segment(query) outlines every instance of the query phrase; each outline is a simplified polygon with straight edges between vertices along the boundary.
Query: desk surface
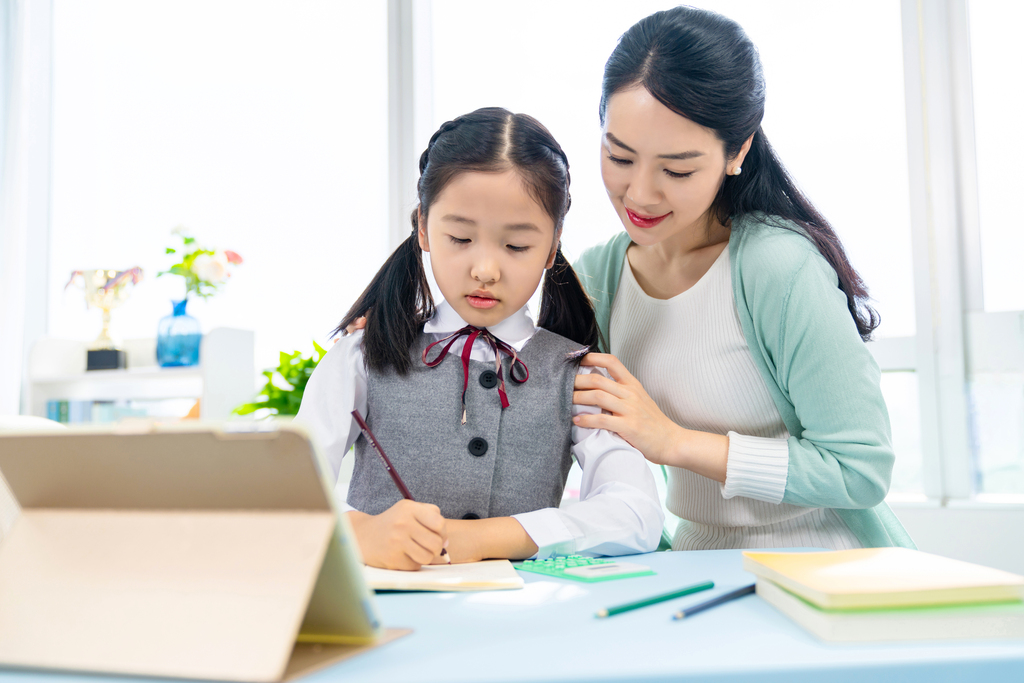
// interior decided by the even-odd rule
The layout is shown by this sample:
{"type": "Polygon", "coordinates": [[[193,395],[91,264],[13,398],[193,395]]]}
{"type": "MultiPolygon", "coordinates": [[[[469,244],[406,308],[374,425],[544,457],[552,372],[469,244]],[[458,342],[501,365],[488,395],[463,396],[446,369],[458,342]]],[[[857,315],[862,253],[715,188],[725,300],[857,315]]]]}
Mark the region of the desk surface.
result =
{"type": "MultiPolygon", "coordinates": [[[[523,572],[527,585],[523,590],[477,593],[396,593],[377,596],[386,625],[416,629],[411,635],[301,680],[312,683],[343,680],[354,683],[468,683],[518,681],[564,683],[568,681],[647,682],[713,680],[804,681],[958,681],[967,680],[1024,681],[1024,640],[990,641],[930,641],[913,643],[838,645],[822,643],[756,596],[749,596],[676,623],[669,618],[674,611],[752,582],[754,577],[741,569],[740,550],[654,553],[628,559],[652,566],[658,575],[592,584],[573,582],[523,572]],[[594,618],[596,610],[709,579],[716,581],[716,589],[602,620],[594,618]]],[[[0,670],[0,683],[99,683],[104,677],[0,670]]],[[[108,680],[124,683],[139,679],[119,677],[108,680]]]]}

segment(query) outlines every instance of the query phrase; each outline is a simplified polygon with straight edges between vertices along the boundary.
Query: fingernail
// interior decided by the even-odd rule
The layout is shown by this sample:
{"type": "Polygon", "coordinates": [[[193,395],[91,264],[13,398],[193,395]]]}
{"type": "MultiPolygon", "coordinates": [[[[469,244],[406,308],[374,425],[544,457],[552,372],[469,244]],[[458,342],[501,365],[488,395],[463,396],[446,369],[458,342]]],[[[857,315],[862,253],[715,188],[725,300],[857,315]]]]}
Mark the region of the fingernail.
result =
{"type": "Polygon", "coordinates": [[[573,419],[573,423],[578,424],[580,421],[580,417],[574,417],[573,419]]]}
{"type": "Polygon", "coordinates": [[[446,539],[443,545],[444,548],[447,548],[449,545],[449,540],[446,539]]]}

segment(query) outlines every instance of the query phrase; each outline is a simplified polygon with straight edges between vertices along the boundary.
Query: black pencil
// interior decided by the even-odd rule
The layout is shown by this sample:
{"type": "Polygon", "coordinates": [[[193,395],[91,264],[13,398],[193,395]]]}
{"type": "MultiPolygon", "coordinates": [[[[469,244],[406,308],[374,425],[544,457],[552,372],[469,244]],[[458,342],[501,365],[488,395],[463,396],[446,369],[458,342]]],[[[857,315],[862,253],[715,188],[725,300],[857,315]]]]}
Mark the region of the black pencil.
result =
{"type": "Polygon", "coordinates": [[[733,600],[755,592],[755,584],[751,584],[699,604],[678,612],[673,615],[673,620],[680,620],[693,615],[710,608],[733,600]]]}

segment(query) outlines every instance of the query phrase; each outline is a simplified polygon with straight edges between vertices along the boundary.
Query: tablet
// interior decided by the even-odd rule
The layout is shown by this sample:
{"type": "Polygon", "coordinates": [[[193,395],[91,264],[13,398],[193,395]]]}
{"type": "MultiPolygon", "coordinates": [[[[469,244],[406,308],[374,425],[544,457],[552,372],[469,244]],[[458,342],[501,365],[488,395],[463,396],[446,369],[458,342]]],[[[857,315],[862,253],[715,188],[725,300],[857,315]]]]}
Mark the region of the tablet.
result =
{"type": "Polygon", "coordinates": [[[364,582],[358,548],[346,519],[336,513],[331,492],[333,475],[304,430],[287,422],[157,425],[147,422],[111,428],[76,428],[59,431],[0,433],[0,470],[23,511],[0,546],[0,664],[91,671],[234,680],[279,680],[286,675],[295,643],[317,643],[305,655],[332,645],[360,647],[380,642],[383,632],[372,593],[364,582]]]}

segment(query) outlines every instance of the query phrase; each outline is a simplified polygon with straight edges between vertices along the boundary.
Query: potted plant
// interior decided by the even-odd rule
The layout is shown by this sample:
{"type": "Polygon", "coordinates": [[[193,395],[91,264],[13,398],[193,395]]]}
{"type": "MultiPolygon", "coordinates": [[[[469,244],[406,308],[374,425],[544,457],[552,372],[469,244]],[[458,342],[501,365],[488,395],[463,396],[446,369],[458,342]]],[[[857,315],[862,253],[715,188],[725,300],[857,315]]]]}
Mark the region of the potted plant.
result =
{"type": "Polygon", "coordinates": [[[255,417],[293,416],[298,412],[305,387],[315,367],[327,352],[314,341],[315,355],[305,356],[297,350],[293,353],[280,352],[278,368],[264,370],[262,374],[266,377],[266,382],[254,401],[235,408],[233,412],[239,415],[256,414],[255,417]]]}

